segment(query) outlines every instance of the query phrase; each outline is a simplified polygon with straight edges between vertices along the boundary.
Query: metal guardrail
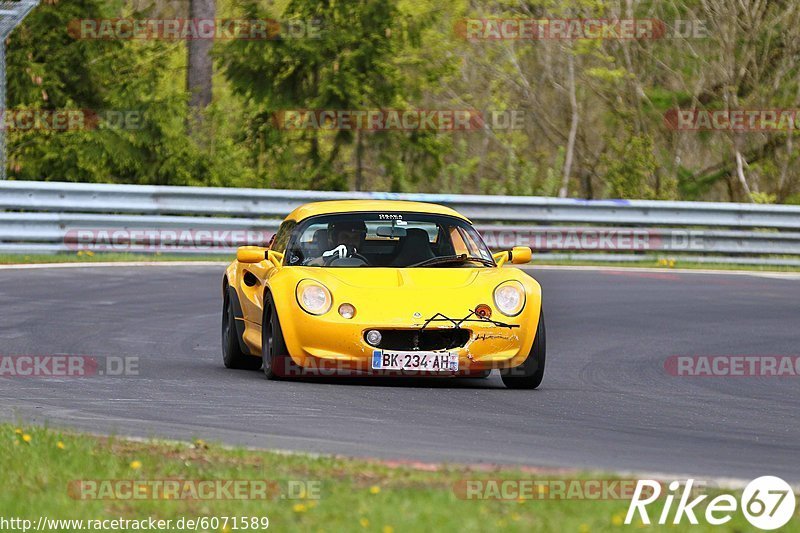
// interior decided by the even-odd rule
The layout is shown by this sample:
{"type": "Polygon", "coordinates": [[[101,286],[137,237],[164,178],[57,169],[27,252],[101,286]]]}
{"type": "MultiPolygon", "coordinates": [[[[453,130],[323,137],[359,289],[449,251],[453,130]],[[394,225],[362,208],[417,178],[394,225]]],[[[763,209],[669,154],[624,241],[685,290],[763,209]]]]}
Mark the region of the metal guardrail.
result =
{"type": "Polygon", "coordinates": [[[673,256],[708,262],[730,262],[797,265],[800,260],[800,206],[630,200],[592,200],[448,194],[412,194],[212,188],[12,181],[0,183],[0,253],[52,253],[91,249],[97,251],[156,251],[193,254],[231,254],[239,243],[261,242],[274,232],[281,218],[297,206],[312,201],[344,199],[394,199],[440,203],[454,208],[473,220],[490,246],[497,248],[528,244],[538,252],[560,252],[560,256],[538,253],[538,257],[629,261],[654,255],[673,256]],[[125,246],[126,239],[142,246],[125,246]]]}

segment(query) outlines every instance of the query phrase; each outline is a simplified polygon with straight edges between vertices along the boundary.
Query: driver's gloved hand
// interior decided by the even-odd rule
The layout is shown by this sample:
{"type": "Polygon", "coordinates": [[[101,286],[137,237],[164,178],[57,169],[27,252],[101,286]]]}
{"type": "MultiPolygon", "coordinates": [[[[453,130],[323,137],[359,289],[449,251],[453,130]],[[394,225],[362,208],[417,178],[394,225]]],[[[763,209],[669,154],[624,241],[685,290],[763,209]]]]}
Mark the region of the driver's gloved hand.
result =
{"type": "Polygon", "coordinates": [[[323,258],[340,258],[349,257],[350,253],[346,245],[343,244],[336,247],[331,250],[326,251],[322,253],[323,258]]]}

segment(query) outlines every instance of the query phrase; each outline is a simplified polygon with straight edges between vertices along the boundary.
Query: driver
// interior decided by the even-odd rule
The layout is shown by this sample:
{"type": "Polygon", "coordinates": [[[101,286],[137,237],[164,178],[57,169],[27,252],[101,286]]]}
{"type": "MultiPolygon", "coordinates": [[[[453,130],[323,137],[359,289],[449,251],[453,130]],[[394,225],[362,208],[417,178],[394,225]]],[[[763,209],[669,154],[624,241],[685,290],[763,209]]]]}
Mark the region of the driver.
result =
{"type": "Polygon", "coordinates": [[[362,246],[366,237],[367,231],[366,224],[362,221],[337,221],[329,224],[328,233],[329,244],[331,248],[323,253],[323,259],[328,262],[338,258],[353,257],[364,258],[357,252],[362,246]]]}

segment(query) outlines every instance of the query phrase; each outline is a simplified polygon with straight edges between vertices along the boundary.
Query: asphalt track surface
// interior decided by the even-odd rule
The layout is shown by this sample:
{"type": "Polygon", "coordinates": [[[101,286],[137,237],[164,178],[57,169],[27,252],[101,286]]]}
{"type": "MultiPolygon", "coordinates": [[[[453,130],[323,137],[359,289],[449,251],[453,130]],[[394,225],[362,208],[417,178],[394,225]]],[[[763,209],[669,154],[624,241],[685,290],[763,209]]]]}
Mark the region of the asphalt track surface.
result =
{"type": "Polygon", "coordinates": [[[671,355],[800,355],[800,280],[751,276],[664,272],[529,270],[542,283],[548,332],[548,364],[544,383],[538,391],[505,390],[496,372],[488,379],[383,380],[365,379],[319,382],[268,382],[260,372],[225,370],[220,357],[220,266],[139,267],[0,270],[0,355],[60,354],[139,357],[139,376],[46,379],[0,377],[0,418],[106,433],[183,439],[198,438],[257,447],[409,460],[517,464],[751,479],[769,473],[796,483],[800,480],[800,377],[674,377],[665,372],[664,360],[671,355]]]}

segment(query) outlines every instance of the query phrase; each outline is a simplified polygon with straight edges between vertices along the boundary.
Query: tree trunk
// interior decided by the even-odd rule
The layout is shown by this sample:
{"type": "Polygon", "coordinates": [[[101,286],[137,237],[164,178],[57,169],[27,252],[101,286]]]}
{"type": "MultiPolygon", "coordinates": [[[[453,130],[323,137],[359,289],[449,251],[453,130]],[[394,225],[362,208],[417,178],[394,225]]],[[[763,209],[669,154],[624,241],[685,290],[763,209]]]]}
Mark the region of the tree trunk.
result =
{"type": "Polygon", "coordinates": [[[574,153],[575,142],[579,119],[579,113],[576,93],[574,65],[574,58],[570,49],[568,53],[568,70],[569,96],[572,115],[570,128],[564,163],[562,181],[558,196],[561,198],[566,198],[568,194],[568,188],[574,153]]]}
{"type": "MultiPolygon", "coordinates": [[[[199,131],[202,124],[203,112],[207,106],[211,104],[213,95],[212,79],[213,75],[213,62],[210,54],[213,43],[212,39],[196,39],[187,41],[187,90],[190,94],[189,107],[190,105],[189,128],[190,134],[195,130],[199,131]]],[[[189,18],[196,20],[202,19],[207,20],[213,20],[216,16],[216,0],[190,0],[189,18]]]]}
{"type": "Polygon", "coordinates": [[[356,148],[355,152],[356,158],[355,181],[355,190],[360,191],[364,190],[363,169],[364,148],[361,129],[356,129],[356,148]]]}
{"type": "Polygon", "coordinates": [[[743,190],[747,201],[750,202],[754,202],[751,194],[751,190],[747,182],[744,172],[744,161],[740,151],[739,152],[738,147],[735,151],[736,171],[736,175],[743,190]]]}
{"type": "Polygon", "coordinates": [[[788,195],[787,179],[787,175],[793,151],[793,133],[789,132],[786,137],[786,154],[781,170],[777,187],[776,203],[783,203],[788,195]]]}

